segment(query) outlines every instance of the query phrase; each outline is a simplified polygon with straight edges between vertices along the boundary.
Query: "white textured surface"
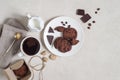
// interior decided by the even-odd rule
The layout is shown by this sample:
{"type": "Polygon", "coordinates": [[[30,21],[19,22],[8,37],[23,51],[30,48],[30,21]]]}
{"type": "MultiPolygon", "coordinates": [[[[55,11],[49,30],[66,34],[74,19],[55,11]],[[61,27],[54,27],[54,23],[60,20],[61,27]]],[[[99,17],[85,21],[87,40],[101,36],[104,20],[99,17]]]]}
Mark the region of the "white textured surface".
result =
{"type": "MultiPolygon", "coordinates": [[[[50,19],[56,16],[62,15],[66,15],[71,17],[75,19],[80,22],[84,29],[84,43],[78,54],[73,55],[75,56],[59,58],[55,61],[52,61],[48,62],[46,69],[44,70],[44,74],[45,80],[120,80],[120,42],[119,44],[120,38],[120,0],[0,0],[0,23],[2,24],[5,19],[9,17],[16,17],[19,15],[25,15],[29,13],[33,15],[41,16],[46,23],[49,19],[50,19]],[[95,25],[94,23],[91,30],[86,30],[87,24],[83,24],[79,19],[79,16],[74,15],[77,8],[81,8],[85,9],[87,13],[89,13],[92,17],[91,21],[92,20],[96,20],[96,21],[95,25]],[[99,6],[101,9],[98,13],[97,15],[93,13],[99,6]]],[[[0,80],[6,80],[3,75],[0,75],[0,80]]]]}

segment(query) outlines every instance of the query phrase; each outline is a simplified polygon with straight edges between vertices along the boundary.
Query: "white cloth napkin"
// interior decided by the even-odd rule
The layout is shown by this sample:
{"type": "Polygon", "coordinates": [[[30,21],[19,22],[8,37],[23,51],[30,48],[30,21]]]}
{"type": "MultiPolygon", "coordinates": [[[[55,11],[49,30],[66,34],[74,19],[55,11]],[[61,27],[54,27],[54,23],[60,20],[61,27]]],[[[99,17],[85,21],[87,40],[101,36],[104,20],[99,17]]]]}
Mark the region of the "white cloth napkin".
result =
{"type": "MultiPolygon", "coordinates": [[[[3,26],[3,27],[0,39],[0,55],[3,54],[4,54],[4,53],[8,48],[11,44],[13,42],[15,33],[18,32],[22,33],[23,38],[25,36],[27,31],[25,30],[24,26],[19,23],[16,19],[10,19],[6,22],[5,23],[3,26]]],[[[2,57],[0,57],[0,67],[2,68],[6,68],[9,64],[12,58],[17,52],[19,50],[20,44],[20,43],[22,39],[17,41],[16,41],[12,48],[11,49],[7,54],[6,56],[2,57]]]]}

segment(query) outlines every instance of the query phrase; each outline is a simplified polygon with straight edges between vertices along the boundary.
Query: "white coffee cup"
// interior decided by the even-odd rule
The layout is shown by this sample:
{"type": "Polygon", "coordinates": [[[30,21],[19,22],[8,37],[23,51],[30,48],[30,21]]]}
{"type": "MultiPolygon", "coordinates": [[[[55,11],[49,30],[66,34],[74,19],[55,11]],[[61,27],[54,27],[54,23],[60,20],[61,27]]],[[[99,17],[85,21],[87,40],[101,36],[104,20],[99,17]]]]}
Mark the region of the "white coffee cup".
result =
{"type": "Polygon", "coordinates": [[[34,55],[37,55],[38,53],[40,53],[40,50],[41,50],[41,43],[40,43],[40,40],[37,37],[34,37],[34,36],[28,36],[26,37],[21,41],[21,44],[20,44],[20,50],[21,50],[21,52],[19,55],[21,57],[21,56],[26,55],[26,56],[34,56],[34,55]],[[30,43],[30,41],[28,42],[31,47],[34,43],[37,47],[28,48],[28,47],[24,46],[26,41],[29,39],[30,40],[31,39],[31,42],[33,40],[34,42],[30,43]],[[32,49],[32,51],[30,52],[30,50],[29,51],[25,51],[26,49],[32,49]],[[34,49],[35,50],[35,48],[38,50],[33,53],[32,53],[34,49]],[[25,49],[25,47],[27,48],[25,49]],[[36,42],[35,41],[36,41],[36,42]],[[28,52],[29,52],[29,53],[28,52]],[[31,54],[30,53],[31,53],[31,54]]]}
{"type": "Polygon", "coordinates": [[[29,14],[27,15],[28,19],[28,23],[27,27],[32,31],[36,31],[41,32],[39,31],[43,30],[44,26],[44,21],[38,16],[33,16],[33,17],[29,14]]]}

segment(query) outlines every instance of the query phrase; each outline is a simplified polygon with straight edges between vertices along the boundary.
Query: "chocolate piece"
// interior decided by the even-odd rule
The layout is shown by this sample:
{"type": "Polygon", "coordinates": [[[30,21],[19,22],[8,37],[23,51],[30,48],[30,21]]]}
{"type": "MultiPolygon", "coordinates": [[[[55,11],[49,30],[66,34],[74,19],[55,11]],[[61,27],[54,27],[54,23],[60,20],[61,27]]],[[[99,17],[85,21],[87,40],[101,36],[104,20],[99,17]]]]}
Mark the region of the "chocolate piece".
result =
{"type": "Polygon", "coordinates": [[[95,11],[95,14],[97,14],[97,11],[95,11]]]}
{"type": "Polygon", "coordinates": [[[54,37],[51,35],[47,35],[47,38],[50,45],[51,45],[54,37]]]}
{"type": "Polygon", "coordinates": [[[72,27],[70,26],[72,25],[68,25],[68,28],[72,27]]]}
{"type": "Polygon", "coordinates": [[[85,13],[86,12],[82,9],[77,9],[76,14],[79,15],[84,15],[85,13]]]}
{"type": "Polygon", "coordinates": [[[62,25],[65,26],[65,24],[62,25]]]}
{"type": "Polygon", "coordinates": [[[61,24],[63,24],[63,21],[61,21],[61,24]]]}
{"type": "Polygon", "coordinates": [[[92,18],[91,17],[89,14],[85,14],[84,16],[79,19],[83,20],[81,21],[85,23],[92,18]]]}
{"type": "Polygon", "coordinates": [[[91,26],[93,24],[89,23],[88,22],[88,26],[91,26]]]}
{"type": "Polygon", "coordinates": [[[95,21],[92,21],[92,23],[95,23],[95,21]]]}
{"type": "Polygon", "coordinates": [[[64,27],[65,25],[65,24],[62,20],[61,23],[64,27]]]}
{"type": "Polygon", "coordinates": [[[23,77],[27,74],[28,70],[28,66],[27,68],[26,64],[23,64],[19,69],[15,70],[12,71],[14,72],[16,76],[21,77],[23,77]]]}
{"type": "Polygon", "coordinates": [[[98,12],[100,9],[101,8],[97,8],[98,12]]]}
{"type": "Polygon", "coordinates": [[[90,29],[90,27],[86,27],[89,29],[90,29]]]}
{"type": "Polygon", "coordinates": [[[67,22],[66,20],[65,24],[69,23],[67,22]]]}
{"type": "Polygon", "coordinates": [[[49,28],[48,32],[50,33],[54,33],[53,29],[50,27],[49,28]]]}

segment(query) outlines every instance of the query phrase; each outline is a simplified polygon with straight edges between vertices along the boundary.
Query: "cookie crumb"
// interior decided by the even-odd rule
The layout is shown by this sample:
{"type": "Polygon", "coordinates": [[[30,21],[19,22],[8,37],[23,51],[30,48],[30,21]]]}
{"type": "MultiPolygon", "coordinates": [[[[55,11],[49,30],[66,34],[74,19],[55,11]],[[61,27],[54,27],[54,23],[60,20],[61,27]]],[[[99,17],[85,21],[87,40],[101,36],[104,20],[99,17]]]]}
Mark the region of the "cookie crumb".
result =
{"type": "Polygon", "coordinates": [[[90,29],[90,27],[87,27],[87,29],[90,29]]]}

